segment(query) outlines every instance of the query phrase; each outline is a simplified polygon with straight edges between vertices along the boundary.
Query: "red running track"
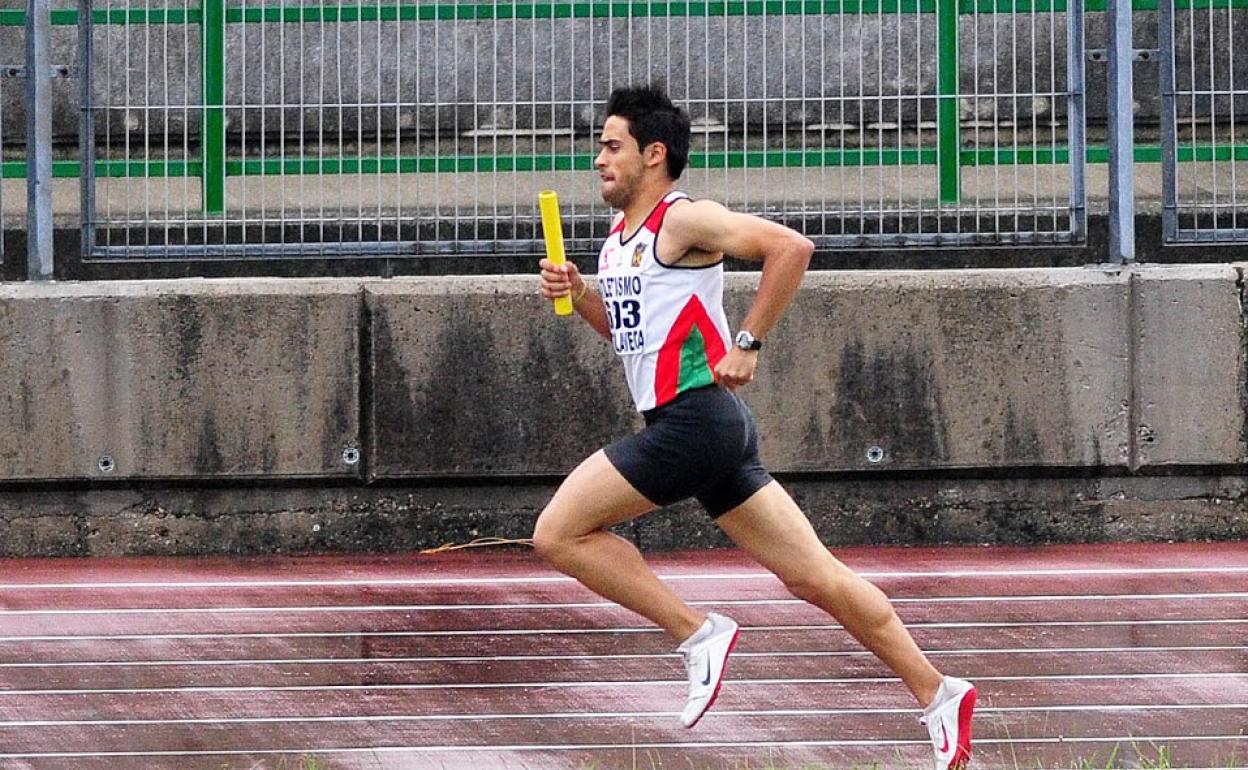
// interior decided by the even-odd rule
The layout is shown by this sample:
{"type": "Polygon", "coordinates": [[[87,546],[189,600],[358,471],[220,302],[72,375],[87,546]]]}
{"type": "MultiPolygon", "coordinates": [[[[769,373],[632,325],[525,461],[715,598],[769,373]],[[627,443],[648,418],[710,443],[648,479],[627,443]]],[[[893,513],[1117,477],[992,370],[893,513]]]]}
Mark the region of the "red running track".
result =
{"type": "MultiPolygon", "coordinates": [[[[684,598],[737,617],[744,629],[720,701],[694,731],[677,723],[685,686],[673,645],[646,623],[546,569],[526,550],[431,555],[205,559],[13,560],[0,563],[0,767],[37,770],[285,768],[694,768],[928,768],[931,760],[915,708],[901,684],[826,616],[789,596],[776,579],[733,551],[657,555],[650,561],[684,598]]],[[[845,549],[837,555],[886,591],[924,649],[941,669],[975,680],[980,690],[975,766],[981,768],[1129,768],[1164,759],[1171,767],[1248,769],[1248,544],[1234,543],[1017,548],[845,549]]]]}

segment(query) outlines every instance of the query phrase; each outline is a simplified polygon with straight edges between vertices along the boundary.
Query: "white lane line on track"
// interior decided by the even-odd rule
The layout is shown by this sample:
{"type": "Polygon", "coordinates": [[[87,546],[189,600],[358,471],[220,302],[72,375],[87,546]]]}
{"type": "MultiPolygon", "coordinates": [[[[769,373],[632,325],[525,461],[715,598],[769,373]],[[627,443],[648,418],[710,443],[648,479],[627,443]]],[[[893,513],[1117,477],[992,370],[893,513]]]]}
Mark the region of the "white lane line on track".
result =
{"type": "MultiPolygon", "coordinates": [[[[688,687],[686,679],[674,680],[561,681],[468,683],[416,683],[361,685],[357,684],[260,686],[256,685],[73,689],[0,690],[0,697],[27,696],[110,695],[125,695],[173,693],[307,692],[457,690],[508,690],[525,689],[540,690],[658,686],[688,687]]],[[[1141,673],[1053,674],[1009,676],[974,676],[976,682],[1135,680],[1140,679],[1160,680],[1221,679],[1242,680],[1248,687],[1248,673],[1231,672],[1161,673],[1141,673]]],[[[733,679],[734,688],[752,685],[838,684],[899,683],[898,677],[855,677],[840,678],[733,679]]]]}
{"type": "MultiPolygon", "coordinates": [[[[601,627],[576,629],[558,628],[437,630],[425,631],[371,631],[365,630],[326,632],[224,632],[88,635],[26,635],[0,636],[0,643],[137,641],[142,640],[251,639],[422,637],[539,636],[563,635],[660,634],[658,627],[601,627]]],[[[907,622],[906,629],[960,629],[1159,626],[1248,625],[1248,618],[1226,619],[1166,619],[1043,621],[1006,621],[907,622]]],[[[838,632],[844,630],[837,624],[800,624],[796,625],[772,625],[742,626],[742,631],[767,631],[786,632],[801,631],[838,632]]]]}
{"type": "MultiPolygon", "coordinates": [[[[576,584],[570,577],[533,575],[521,577],[323,579],[289,580],[138,581],[39,583],[14,583],[0,584],[0,591],[41,590],[122,590],[135,589],[176,590],[188,588],[356,587],[407,586],[445,586],[515,584],[576,584]]],[[[1183,574],[1248,574],[1248,567],[1217,566],[1213,567],[1045,569],[991,570],[895,571],[858,571],[859,575],[868,579],[949,578],[982,578],[1040,576],[1129,576],[1183,574]]],[[[660,578],[666,581],[778,580],[772,573],[764,571],[726,573],[660,574],[660,578]]]]}
{"type": "MultiPolygon", "coordinates": [[[[679,716],[679,711],[635,711],[631,712],[536,712],[489,714],[354,715],[350,716],[320,715],[287,716],[153,719],[30,720],[0,721],[0,729],[83,726],[87,727],[264,724],[317,723],[460,722],[514,721],[669,718],[679,716]]],[[[1134,713],[1156,711],[1248,710],[1248,703],[1220,704],[1184,704],[1066,705],[1011,707],[976,707],[976,716],[991,714],[1060,713],[1134,713]]],[[[858,708],[854,709],[816,709],[714,710],[715,717],[813,717],[891,715],[913,716],[920,711],[916,708],[858,708]]]]}
{"type": "MultiPolygon", "coordinates": [[[[260,613],[264,614],[408,612],[519,611],[585,609],[622,609],[619,605],[608,601],[565,603],[358,605],[315,605],[303,606],[178,607],[39,609],[0,609],[0,617],[177,614],[204,614],[208,615],[260,613]]],[[[890,603],[897,605],[925,605],[930,604],[1063,602],[1106,601],[1115,602],[1138,601],[1196,601],[1220,599],[1248,599],[1248,592],[1139,594],[1039,595],[976,596],[889,598],[890,603]]],[[[731,607],[766,606],[803,606],[808,604],[804,599],[775,599],[721,600],[704,600],[687,602],[692,606],[731,607]]]]}
{"type": "MultiPolygon", "coordinates": [[[[119,667],[203,667],[257,665],[366,665],[392,663],[431,663],[435,664],[574,661],[664,660],[676,657],[677,652],[666,653],[514,655],[450,656],[407,656],[356,658],[344,657],[247,659],[191,659],[119,660],[0,662],[0,669],[96,668],[119,667]]],[[[1248,646],[1234,645],[1202,646],[1156,646],[1080,648],[995,648],[924,650],[926,656],[977,655],[1093,654],[1184,653],[1211,651],[1248,651],[1248,646]]],[[[732,659],[756,658],[875,658],[874,654],[865,650],[846,650],[842,651],[781,651],[733,652],[732,659]]]]}
{"type": "MultiPolygon", "coordinates": [[[[300,746],[276,749],[241,749],[119,752],[52,752],[0,754],[0,759],[100,758],[266,755],[317,755],[374,753],[382,754],[405,753],[456,753],[601,751],[645,749],[767,748],[888,747],[931,746],[928,740],[824,740],[820,741],[729,741],[603,744],[566,744],[546,745],[536,744],[482,745],[476,744],[429,746],[317,747],[300,746]]],[[[1174,736],[1150,736],[1134,735],[1079,738],[1055,737],[988,739],[976,739],[976,745],[1000,745],[1005,746],[1071,744],[1113,744],[1150,745],[1175,742],[1248,742],[1248,735],[1174,736]]]]}

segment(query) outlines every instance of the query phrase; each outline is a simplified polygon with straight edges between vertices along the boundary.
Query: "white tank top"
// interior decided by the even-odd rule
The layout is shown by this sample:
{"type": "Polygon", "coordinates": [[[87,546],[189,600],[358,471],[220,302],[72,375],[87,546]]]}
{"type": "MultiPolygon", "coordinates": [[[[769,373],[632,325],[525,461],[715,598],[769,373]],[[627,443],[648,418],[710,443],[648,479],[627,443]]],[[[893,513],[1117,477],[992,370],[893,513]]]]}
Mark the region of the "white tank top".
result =
{"type": "Polygon", "coordinates": [[[598,265],[598,286],[607,312],[613,347],[624,363],[627,381],[638,411],[643,412],[669,402],[683,391],[714,384],[713,368],[727,352],[729,329],[722,303],[723,283],[723,263],[694,268],[666,266],[655,257],[655,245],[665,214],[672,204],[689,196],[676,190],[664,197],[630,239],[623,239],[627,227],[623,219],[613,228],[601,250],[598,265]]]}

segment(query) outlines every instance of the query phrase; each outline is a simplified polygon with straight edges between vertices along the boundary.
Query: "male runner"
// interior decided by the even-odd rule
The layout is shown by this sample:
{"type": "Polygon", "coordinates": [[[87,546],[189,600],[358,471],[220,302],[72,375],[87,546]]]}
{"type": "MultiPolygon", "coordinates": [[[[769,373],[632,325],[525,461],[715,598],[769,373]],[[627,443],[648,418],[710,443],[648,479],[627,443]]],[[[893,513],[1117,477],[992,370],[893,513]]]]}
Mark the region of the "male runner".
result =
{"type": "Polygon", "coordinates": [[[740,547],[780,578],[791,593],[827,611],[852,635],[900,676],[921,707],[934,746],[936,770],[965,767],[969,759],[975,690],[969,682],[941,675],[923,655],[881,592],[830,555],[797,505],[760,464],[754,417],[734,390],[752,381],[763,340],[793,299],[814,248],[798,232],[760,218],[732,212],[712,201],[694,201],[673,189],[688,160],[690,120],[657,86],[616,89],[610,97],[596,161],[603,199],[620,212],[599,256],[597,291],[590,288],[573,263],[541,262],[540,292],[548,299],[570,295],[580,317],[611,342],[624,363],[628,384],[647,427],[591,455],[567,477],[537,521],[533,545],[545,559],[595,592],[655,622],[675,640],[686,664],[690,693],[680,721],[692,728],[715,700],[739,629],[728,616],[694,610],[657,578],[631,543],[608,532],[608,528],[682,499],[696,496],[719,527],[740,547]],[[723,254],[763,262],[759,291],[736,336],[731,335],[722,306],[723,254]]]}

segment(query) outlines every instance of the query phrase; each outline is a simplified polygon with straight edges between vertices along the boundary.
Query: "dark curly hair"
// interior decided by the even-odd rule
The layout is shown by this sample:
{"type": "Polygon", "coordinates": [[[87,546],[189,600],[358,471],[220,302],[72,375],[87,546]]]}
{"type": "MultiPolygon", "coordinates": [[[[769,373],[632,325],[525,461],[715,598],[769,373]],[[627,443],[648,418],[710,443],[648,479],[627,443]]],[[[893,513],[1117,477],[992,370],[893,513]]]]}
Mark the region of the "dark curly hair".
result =
{"type": "Polygon", "coordinates": [[[655,142],[662,142],[667,148],[667,171],[672,180],[678,179],[687,165],[691,136],[689,116],[672,102],[660,84],[650,84],[616,88],[611,94],[607,103],[607,115],[628,119],[630,132],[641,150],[655,142]]]}

